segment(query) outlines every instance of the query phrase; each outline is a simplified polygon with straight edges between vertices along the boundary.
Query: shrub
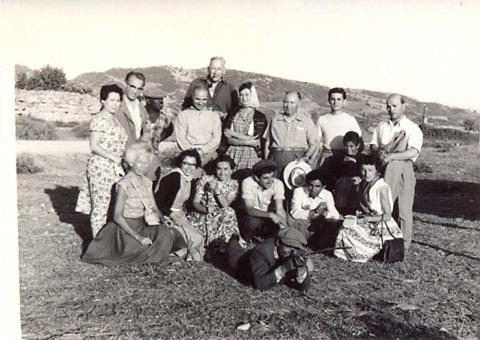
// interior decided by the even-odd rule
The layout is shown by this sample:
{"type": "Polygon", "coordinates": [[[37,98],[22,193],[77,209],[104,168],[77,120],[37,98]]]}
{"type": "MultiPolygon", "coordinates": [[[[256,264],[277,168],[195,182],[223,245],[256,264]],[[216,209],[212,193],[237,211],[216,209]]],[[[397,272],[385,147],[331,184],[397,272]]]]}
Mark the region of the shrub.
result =
{"type": "Polygon", "coordinates": [[[74,127],[73,127],[71,131],[75,134],[76,137],[81,138],[87,138],[90,136],[89,123],[90,122],[83,122],[81,123],[77,123],[79,124],[74,127]]]}
{"type": "Polygon", "coordinates": [[[438,128],[434,126],[427,124],[421,124],[420,127],[423,133],[425,139],[438,140],[444,141],[446,140],[463,142],[464,143],[474,143],[478,140],[478,136],[474,134],[459,130],[448,128],[438,128]]]}
{"type": "Polygon", "coordinates": [[[16,77],[15,87],[19,89],[25,89],[27,85],[28,79],[26,72],[20,72],[16,77]]]}
{"type": "Polygon", "coordinates": [[[56,129],[54,124],[41,119],[35,118],[29,115],[25,116],[17,116],[16,121],[16,139],[35,140],[55,140],[59,138],[56,133],[56,129]]]}
{"type": "Polygon", "coordinates": [[[414,168],[415,172],[420,173],[433,173],[433,168],[424,162],[420,161],[414,163],[414,168]]]}
{"type": "Polygon", "coordinates": [[[58,68],[47,65],[38,70],[33,71],[32,75],[26,80],[26,84],[25,88],[28,90],[59,90],[62,85],[66,84],[66,76],[63,70],[58,68]]]}
{"type": "Polygon", "coordinates": [[[36,164],[34,159],[31,155],[26,153],[23,153],[16,156],[16,170],[17,174],[28,174],[37,173],[43,171],[41,167],[36,164]]]}
{"type": "Polygon", "coordinates": [[[60,90],[67,92],[70,92],[84,94],[92,94],[93,92],[93,90],[91,88],[77,84],[69,83],[71,84],[63,84],[60,88],[60,90]]]}

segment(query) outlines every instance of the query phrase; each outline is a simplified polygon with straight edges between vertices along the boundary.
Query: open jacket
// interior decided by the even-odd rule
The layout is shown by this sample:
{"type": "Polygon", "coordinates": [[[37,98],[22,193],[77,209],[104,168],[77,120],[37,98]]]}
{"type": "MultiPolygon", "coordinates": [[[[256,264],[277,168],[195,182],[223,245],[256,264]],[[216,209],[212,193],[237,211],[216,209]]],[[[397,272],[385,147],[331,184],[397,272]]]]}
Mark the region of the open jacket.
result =
{"type": "MultiPolygon", "coordinates": [[[[117,119],[128,134],[128,139],[125,147],[131,146],[137,139],[135,125],[132,119],[131,115],[125,102],[125,98],[121,103],[119,110],[114,114],[115,118],[117,119]]],[[[142,139],[147,140],[151,138],[151,133],[150,129],[145,128],[148,121],[149,121],[147,112],[143,105],[140,102],[139,108],[142,124],[141,135],[142,139]]]]}

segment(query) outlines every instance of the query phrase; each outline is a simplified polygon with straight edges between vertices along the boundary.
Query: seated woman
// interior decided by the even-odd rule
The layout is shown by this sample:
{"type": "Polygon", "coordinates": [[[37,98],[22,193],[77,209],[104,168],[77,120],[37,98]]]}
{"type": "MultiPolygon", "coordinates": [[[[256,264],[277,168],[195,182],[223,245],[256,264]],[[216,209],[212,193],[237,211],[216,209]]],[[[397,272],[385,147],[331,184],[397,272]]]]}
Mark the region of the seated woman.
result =
{"type": "Polygon", "coordinates": [[[202,233],[206,245],[219,246],[221,250],[233,234],[239,234],[238,225],[235,212],[230,206],[237,196],[239,186],[237,181],[231,178],[232,171],[235,165],[232,159],[226,155],[221,155],[214,160],[215,169],[215,176],[205,175],[197,182],[193,204],[195,211],[191,213],[188,217],[192,225],[202,233]]]}
{"type": "Polygon", "coordinates": [[[163,223],[163,216],[156,206],[152,190],[152,181],[145,176],[146,170],[154,155],[143,143],[136,143],[129,147],[125,154],[125,160],[131,167],[130,171],[118,182],[114,208],[114,221],[108,223],[99,232],[90,244],[82,257],[83,261],[90,263],[98,263],[107,265],[155,263],[166,262],[168,254],[172,251],[172,247],[181,248],[186,246],[177,231],[171,228],[167,228],[163,223]],[[146,206],[157,215],[161,224],[157,225],[147,225],[144,217],[146,206]]]}
{"type": "MultiPolygon", "coordinates": [[[[176,161],[176,166],[171,172],[161,179],[159,188],[155,193],[155,200],[162,213],[170,218],[174,223],[173,227],[180,232],[188,246],[188,254],[186,254],[186,260],[202,261],[204,253],[204,240],[202,234],[195,228],[191,224],[186,216],[186,205],[191,196],[193,175],[197,168],[201,167],[201,160],[198,151],[191,148],[180,153],[176,161]]],[[[177,255],[183,255],[177,252],[177,255]]]]}
{"type": "Polygon", "coordinates": [[[330,160],[326,165],[325,170],[328,175],[327,182],[327,188],[333,192],[336,207],[343,214],[353,214],[358,206],[357,197],[358,186],[361,182],[359,165],[362,162],[364,145],[362,137],[353,131],[349,131],[343,136],[344,153],[332,156],[330,160]]]}
{"type": "Polygon", "coordinates": [[[378,163],[373,156],[365,156],[362,163],[361,168],[362,181],[359,189],[359,201],[363,216],[358,218],[346,216],[335,243],[335,247],[348,247],[348,249],[336,249],[333,254],[340,258],[357,262],[366,262],[378,253],[382,248],[385,241],[397,238],[402,238],[402,233],[399,227],[391,215],[393,203],[390,186],[380,177],[378,169],[378,163]]]}
{"type": "Polygon", "coordinates": [[[263,151],[264,141],[262,137],[267,126],[267,121],[265,115],[256,109],[260,106],[255,88],[251,82],[245,82],[239,88],[240,109],[232,116],[228,116],[225,120],[224,125],[224,133],[229,145],[226,154],[232,158],[236,165],[234,170],[245,169],[251,169],[255,163],[264,158],[263,151]]]}

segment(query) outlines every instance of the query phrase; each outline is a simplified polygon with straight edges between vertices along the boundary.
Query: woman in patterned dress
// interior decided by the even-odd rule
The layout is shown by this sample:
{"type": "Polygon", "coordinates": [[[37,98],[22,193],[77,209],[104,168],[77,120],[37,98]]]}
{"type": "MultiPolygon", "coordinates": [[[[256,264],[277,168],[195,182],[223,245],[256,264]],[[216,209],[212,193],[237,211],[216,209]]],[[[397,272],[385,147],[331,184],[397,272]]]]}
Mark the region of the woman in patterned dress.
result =
{"type": "Polygon", "coordinates": [[[100,93],[100,99],[102,106],[100,113],[93,118],[90,123],[90,145],[91,153],[87,161],[86,172],[86,176],[77,202],[76,211],[90,215],[91,227],[94,238],[107,221],[107,214],[109,209],[112,187],[124,174],[121,164],[122,158],[124,154],[128,135],[124,129],[113,115],[119,108],[123,95],[123,90],[118,86],[114,84],[102,86],[100,93]]]}
{"type": "Polygon", "coordinates": [[[237,196],[239,186],[237,181],[231,178],[232,171],[235,165],[232,159],[226,155],[220,155],[214,161],[216,171],[215,176],[210,175],[206,175],[198,180],[193,201],[193,206],[195,210],[188,217],[193,227],[197,228],[203,235],[206,245],[218,246],[222,249],[233,234],[239,235],[237,219],[234,210],[230,206],[237,196]]]}
{"type": "Polygon", "coordinates": [[[359,191],[360,196],[359,199],[363,217],[346,217],[336,239],[335,247],[350,247],[347,249],[335,249],[334,255],[345,260],[350,260],[356,262],[366,262],[380,252],[385,241],[403,237],[399,227],[391,215],[393,204],[392,196],[390,186],[381,178],[377,167],[378,163],[374,157],[365,155],[361,168],[362,183],[361,181],[359,191]]]}
{"type": "Polygon", "coordinates": [[[251,169],[253,165],[263,158],[264,142],[262,137],[267,126],[267,121],[265,115],[256,109],[260,106],[255,88],[251,82],[246,82],[239,87],[240,109],[232,116],[227,117],[224,124],[224,134],[227,139],[229,146],[225,154],[230,156],[236,164],[235,171],[241,169],[251,169]]]}

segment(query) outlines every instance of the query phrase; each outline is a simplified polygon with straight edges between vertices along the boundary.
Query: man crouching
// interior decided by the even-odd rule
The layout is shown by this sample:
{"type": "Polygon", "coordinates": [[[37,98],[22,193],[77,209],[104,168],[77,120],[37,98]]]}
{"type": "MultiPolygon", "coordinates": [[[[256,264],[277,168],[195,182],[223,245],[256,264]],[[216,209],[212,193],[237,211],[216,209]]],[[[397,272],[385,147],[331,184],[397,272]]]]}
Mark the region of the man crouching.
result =
{"type": "Polygon", "coordinates": [[[227,250],[228,262],[230,266],[238,275],[239,279],[246,281],[252,282],[257,289],[265,290],[278,284],[283,283],[296,288],[302,291],[306,291],[310,285],[310,273],[313,269],[313,264],[310,259],[306,259],[306,248],[307,240],[298,230],[290,228],[285,228],[278,231],[277,235],[266,239],[249,251],[242,247],[237,239],[232,239],[229,244],[227,250]]]}

